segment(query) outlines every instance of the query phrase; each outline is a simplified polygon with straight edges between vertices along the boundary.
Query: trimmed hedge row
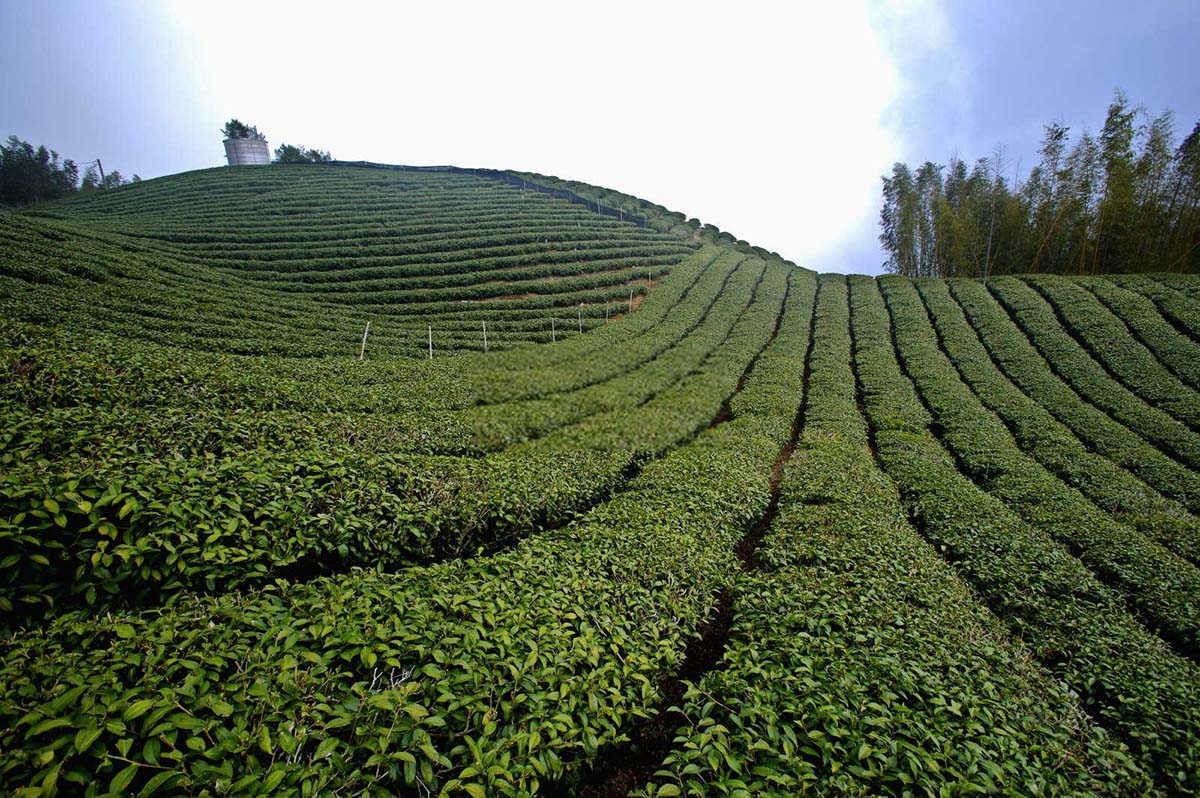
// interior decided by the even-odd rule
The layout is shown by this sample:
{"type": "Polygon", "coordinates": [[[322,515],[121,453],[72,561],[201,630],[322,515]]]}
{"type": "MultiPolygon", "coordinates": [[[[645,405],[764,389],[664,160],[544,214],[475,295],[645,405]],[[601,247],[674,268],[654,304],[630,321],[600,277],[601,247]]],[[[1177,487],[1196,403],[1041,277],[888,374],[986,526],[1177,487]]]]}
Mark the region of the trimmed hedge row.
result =
{"type": "MultiPolygon", "coordinates": [[[[780,512],[766,536],[760,558],[766,570],[741,576],[734,586],[734,615],[729,644],[720,665],[687,691],[681,711],[684,721],[662,771],[642,795],[668,795],[672,786],[687,795],[793,795],[811,790],[842,794],[934,794],[978,792],[1013,794],[1144,794],[1152,787],[1121,746],[1092,725],[1067,691],[1038,670],[907,523],[894,485],[873,464],[851,374],[845,278],[824,276],[819,289],[801,438],[780,482],[780,512]]],[[[803,335],[794,336],[792,376],[805,373],[803,335]]]]}
{"type": "Polygon", "coordinates": [[[116,229],[108,219],[76,215],[64,216],[32,211],[27,215],[49,221],[99,225],[105,230],[138,240],[162,250],[184,254],[192,247],[219,247],[224,244],[242,245],[273,244],[298,245],[401,235],[407,240],[438,234],[461,238],[499,234],[515,229],[536,231],[570,229],[602,235],[627,236],[635,230],[627,224],[613,220],[604,220],[585,210],[531,209],[510,206],[483,213],[471,210],[448,213],[397,216],[397,209],[385,212],[349,211],[336,215],[322,214],[317,232],[310,217],[275,220],[264,231],[260,217],[244,222],[222,216],[214,226],[212,218],[203,224],[173,225],[141,216],[130,216],[127,223],[116,229]]]}
{"type": "Polygon", "coordinates": [[[401,411],[428,408],[461,408],[485,401],[496,402],[532,398],[579,388],[615,377],[667,350],[703,313],[704,304],[718,294],[742,258],[732,252],[706,268],[693,296],[690,285],[682,279],[646,305],[648,327],[635,314],[573,344],[564,343],[524,354],[512,353],[500,365],[488,357],[420,362],[393,362],[246,358],[158,347],[95,336],[78,336],[62,330],[44,331],[11,324],[4,327],[10,376],[2,386],[2,398],[34,408],[86,404],[102,406],[159,405],[277,409],[401,411]],[[669,314],[670,323],[659,326],[669,314]]]}
{"type": "Polygon", "coordinates": [[[1148,279],[1153,280],[1172,290],[1180,293],[1193,300],[1200,300],[1200,291],[1197,287],[1194,275],[1177,273],[1162,272],[1144,275],[1148,279]]]}
{"type": "Polygon", "coordinates": [[[1137,476],[1162,494],[1178,500],[1194,514],[1200,512],[1200,475],[1170,457],[1078,394],[1058,376],[981,283],[971,280],[950,280],[946,285],[995,363],[1009,379],[1077,435],[1086,445],[1137,476]]]}
{"type": "Polygon", "coordinates": [[[1110,377],[1104,370],[1058,323],[1053,308],[1034,290],[1018,279],[1005,276],[988,281],[988,287],[1059,375],[1081,396],[1105,411],[1114,418],[1194,471],[1200,469],[1200,437],[1185,425],[1161,409],[1151,406],[1110,377]]]}
{"type": "Polygon", "coordinates": [[[742,413],[646,468],[624,491],[560,532],[535,536],[505,554],[386,575],[368,572],[213,599],[187,600],[168,610],[110,617],[65,616],[45,631],[3,639],[0,693],[0,783],[10,790],[56,782],[84,788],[184,792],[207,790],[294,795],[337,791],[379,794],[418,790],[519,795],[576,770],[601,747],[620,741],[627,721],[652,710],[658,676],[678,664],[685,641],[708,615],[716,590],[729,584],[737,567],[732,545],[768,504],[770,464],[787,436],[791,413],[777,419],[778,382],[759,383],[754,373],[768,374],[779,348],[767,346],[736,402],[742,413]]]}
{"type": "Polygon", "coordinates": [[[1121,288],[1110,280],[1095,278],[1080,279],[1079,284],[1088,289],[1135,334],[1139,341],[1151,351],[1156,358],[1178,378],[1193,389],[1200,388],[1200,346],[1176,329],[1160,315],[1153,301],[1135,292],[1121,288]]]}
{"type": "Polygon", "coordinates": [[[356,254],[348,251],[339,251],[327,256],[316,257],[305,249],[305,258],[288,259],[285,269],[275,261],[260,261],[242,258],[206,258],[203,262],[211,268],[240,273],[257,283],[275,283],[285,287],[324,285],[331,288],[344,281],[357,281],[384,276],[399,280],[411,280],[414,288],[426,283],[432,286],[452,284],[451,280],[437,280],[442,275],[462,277],[477,272],[488,273],[548,264],[610,262],[616,259],[644,259],[649,263],[672,263],[696,249],[676,242],[601,241],[586,249],[557,250],[543,244],[513,252],[483,250],[446,253],[443,257],[356,254]]]}
{"type": "Polygon", "coordinates": [[[1022,450],[1055,475],[1067,486],[1075,487],[1118,522],[1130,526],[1195,564],[1200,561],[1200,522],[1179,503],[1165,498],[1107,458],[1090,451],[1046,410],[1024,394],[996,369],[983,346],[950,296],[944,280],[921,280],[914,282],[933,324],[940,346],[962,379],[984,405],[999,417],[1022,450]]]}
{"type": "MultiPolygon", "coordinates": [[[[498,312],[543,323],[546,332],[526,334],[524,340],[550,339],[550,316],[573,322],[581,304],[590,318],[603,317],[605,304],[623,311],[632,291],[640,300],[648,291],[638,268],[625,275],[633,283],[607,275],[594,275],[598,287],[540,295],[487,295],[464,305],[462,300],[423,303],[399,308],[382,304],[319,303],[297,311],[285,322],[282,313],[263,323],[250,322],[242,308],[251,308],[249,314],[266,315],[273,302],[244,303],[236,311],[215,299],[203,299],[197,308],[197,293],[189,288],[179,291],[154,279],[124,282],[130,288],[117,293],[76,291],[74,285],[68,298],[62,290],[41,286],[15,285],[11,294],[0,284],[0,308],[13,311],[9,316],[33,323],[96,329],[125,337],[136,337],[183,348],[237,354],[318,357],[336,353],[356,356],[366,320],[373,321],[368,352],[370,356],[426,356],[425,325],[433,325],[437,357],[445,357],[451,344],[481,350],[481,339],[474,335],[461,344],[444,332],[441,316],[462,316],[463,308],[470,308],[475,318],[488,319],[498,312]],[[413,334],[412,328],[420,326],[419,334],[413,334]]],[[[542,288],[563,288],[552,282],[538,282],[542,288]]]]}
{"type": "MultiPolygon", "coordinates": [[[[421,335],[391,325],[388,316],[439,328],[439,316],[463,312],[462,300],[471,299],[480,318],[498,311],[547,324],[509,330],[497,343],[548,340],[550,314],[628,300],[631,287],[641,297],[646,268],[662,275],[691,254],[700,244],[616,222],[597,224],[594,215],[575,206],[472,177],[444,176],[440,183],[404,174],[376,181],[369,170],[333,167],[327,171],[280,170],[264,179],[233,170],[170,177],[97,200],[78,198],[22,212],[0,240],[0,308],[7,317],[37,323],[83,327],[192,348],[251,354],[329,355],[355,353],[367,320],[372,318],[371,354],[423,356],[428,343],[421,335]],[[249,230],[260,244],[300,229],[317,235],[257,254],[244,247],[221,253],[219,243],[249,230]],[[215,242],[190,247],[170,241],[177,231],[186,239],[215,242]]],[[[437,352],[481,348],[481,337],[435,329],[437,352]]]]}
{"type": "Polygon", "coordinates": [[[943,554],[994,613],[1023,641],[1046,669],[1077,694],[1086,712],[1128,745],[1139,762],[1165,792],[1193,794],[1200,790],[1200,670],[1134,621],[1119,598],[1047,534],[1020,519],[1003,502],[978,488],[958,470],[953,459],[927,428],[933,422],[898,365],[886,307],[873,279],[851,277],[852,327],[857,372],[862,384],[864,403],[881,463],[898,486],[920,534],[943,554]]]}
{"type": "Polygon", "coordinates": [[[580,269],[577,274],[552,277],[538,276],[525,279],[497,280],[444,287],[412,287],[409,280],[368,280],[360,282],[342,282],[334,285],[279,284],[276,289],[285,293],[306,295],[320,302],[356,305],[383,305],[403,308],[403,315],[423,314],[426,307],[441,308],[463,302],[505,302],[508,307],[555,307],[575,304],[574,299],[586,292],[620,285],[620,290],[600,294],[619,300],[624,299],[636,279],[645,280],[648,266],[672,265],[674,257],[655,257],[590,262],[590,270],[580,269]],[[540,298],[550,296],[549,303],[540,298]]]}
{"type": "Polygon", "coordinates": [[[937,339],[912,282],[904,278],[883,277],[879,280],[890,316],[899,360],[934,418],[936,434],[956,458],[961,470],[982,488],[1003,501],[1021,517],[1054,537],[1106,582],[1121,591],[1137,616],[1189,657],[1200,656],[1200,574],[1200,569],[1099,510],[1074,488],[1064,484],[1022,450],[1002,422],[982,404],[958,376],[952,364],[938,348],[937,339]]]}
{"type": "MultiPolygon", "coordinates": [[[[612,236],[606,228],[585,229],[572,227],[549,226],[540,231],[522,226],[515,230],[500,227],[490,234],[455,237],[452,229],[441,233],[405,236],[402,241],[384,237],[354,235],[344,238],[307,242],[299,246],[291,242],[260,242],[248,247],[226,243],[183,246],[178,244],[171,249],[206,262],[216,260],[238,262],[246,258],[258,262],[289,261],[317,256],[392,256],[397,264],[410,262],[419,267],[445,261],[464,261],[504,255],[549,254],[572,252],[584,253],[616,247],[641,247],[650,250],[669,247],[694,251],[697,247],[644,230],[631,230],[618,237],[612,236]]],[[[300,276],[288,268],[285,273],[310,279],[324,277],[323,270],[300,276]]]]}
{"type": "Polygon", "coordinates": [[[1187,335],[1194,341],[1200,341],[1200,303],[1196,297],[1181,290],[1184,284],[1173,280],[1168,280],[1166,275],[1158,275],[1159,279],[1144,275],[1112,275],[1108,278],[1117,285],[1140,294],[1151,300],[1165,319],[1183,334],[1187,335]]]}
{"type": "MultiPolygon", "coordinates": [[[[543,434],[596,413],[634,407],[669,389],[717,345],[749,303],[766,272],[749,269],[739,270],[719,294],[715,289],[724,283],[699,288],[694,302],[674,312],[658,332],[677,337],[673,347],[627,373],[580,390],[533,399],[454,409],[419,409],[402,412],[331,413],[315,411],[216,409],[197,406],[86,406],[51,407],[32,414],[25,404],[11,404],[0,413],[7,425],[0,437],[0,452],[18,460],[56,459],[74,450],[92,450],[105,460],[136,458],[223,457],[254,447],[277,452],[326,445],[362,452],[405,452],[478,456],[543,434]]],[[[766,295],[781,292],[774,277],[766,295]]]]}
{"type": "Polygon", "coordinates": [[[352,565],[395,565],[491,551],[541,529],[556,526],[616,490],[641,463],[692,437],[717,414],[723,400],[734,392],[740,373],[765,344],[783,303],[783,273],[777,269],[762,302],[750,304],[733,329],[704,329],[712,351],[668,392],[638,406],[599,414],[481,460],[357,453],[351,450],[246,451],[217,460],[207,457],[156,462],[135,451],[129,459],[95,460],[84,451],[48,467],[40,462],[16,461],[0,486],[0,557],[6,563],[0,609],[20,613],[23,603],[44,611],[74,605],[164,601],[190,589],[228,590],[289,574],[342,570],[352,565]]]}
{"type": "Polygon", "coordinates": [[[1195,431],[1200,425],[1200,394],[1185,385],[1156,359],[1131,333],[1128,327],[1084,287],[1059,277],[1051,275],[1025,278],[1055,309],[1092,356],[1125,385],[1152,405],[1166,411],[1195,431]]]}

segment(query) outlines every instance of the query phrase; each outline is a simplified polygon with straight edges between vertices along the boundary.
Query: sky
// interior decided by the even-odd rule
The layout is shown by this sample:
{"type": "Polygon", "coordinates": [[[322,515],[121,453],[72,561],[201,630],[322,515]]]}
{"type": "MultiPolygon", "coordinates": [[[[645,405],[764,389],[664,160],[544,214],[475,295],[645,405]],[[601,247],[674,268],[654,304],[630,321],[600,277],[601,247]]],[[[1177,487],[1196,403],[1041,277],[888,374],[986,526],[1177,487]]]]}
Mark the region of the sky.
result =
{"type": "Polygon", "coordinates": [[[1200,7],[1196,0],[1133,3],[1104,0],[795,2],[420,3],[114,2],[103,0],[0,0],[0,137],[12,134],[81,162],[100,157],[107,168],[147,178],[224,164],[220,127],[231,116],[256,125],[274,147],[283,142],[330,150],[336,158],[410,164],[448,164],[533,171],[614,188],[678,210],[818,271],[879,274],[884,257],[877,240],[882,178],[896,161],[976,160],[1001,147],[1014,174],[1029,172],[1046,122],[1097,131],[1116,88],[1152,113],[1173,109],[1180,138],[1200,117],[1200,7]]]}

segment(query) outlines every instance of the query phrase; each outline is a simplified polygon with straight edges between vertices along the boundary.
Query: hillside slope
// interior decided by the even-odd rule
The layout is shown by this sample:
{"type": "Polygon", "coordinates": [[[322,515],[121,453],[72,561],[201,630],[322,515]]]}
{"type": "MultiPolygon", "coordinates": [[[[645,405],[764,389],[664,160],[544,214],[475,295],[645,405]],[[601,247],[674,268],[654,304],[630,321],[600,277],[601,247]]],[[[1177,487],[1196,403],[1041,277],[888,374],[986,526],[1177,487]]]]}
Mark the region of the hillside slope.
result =
{"type": "Polygon", "coordinates": [[[592,328],[624,309],[698,244],[594,214],[576,206],[480,177],[342,167],[282,166],[253,170],[211,169],[163,178],[44,206],[8,217],[3,228],[0,297],[8,316],[56,324],[75,319],[91,328],[194,348],[251,354],[328,355],[356,353],[367,320],[373,320],[372,350],[381,354],[426,354],[431,327],[435,352],[482,348],[482,324],[489,324],[489,348],[552,338],[592,328]]]}
{"type": "Polygon", "coordinates": [[[3,363],[0,499],[0,784],[6,792],[89,794],[793,795],[798,793],[1162,795],[1200,792],[1200,281],[1173,276],[926,281],[818,274],[634,200],[649,230],[591,215],[583,207],[479,178],[334,167],[194,172],[0,218],[3,363]],[[482,352],[482,320],[508,350],[482,352]],[[645,299],[606,317],[633,286],[645,299]],[[366,359],[357,360],[362,326],[371,319],[366,359]]]}

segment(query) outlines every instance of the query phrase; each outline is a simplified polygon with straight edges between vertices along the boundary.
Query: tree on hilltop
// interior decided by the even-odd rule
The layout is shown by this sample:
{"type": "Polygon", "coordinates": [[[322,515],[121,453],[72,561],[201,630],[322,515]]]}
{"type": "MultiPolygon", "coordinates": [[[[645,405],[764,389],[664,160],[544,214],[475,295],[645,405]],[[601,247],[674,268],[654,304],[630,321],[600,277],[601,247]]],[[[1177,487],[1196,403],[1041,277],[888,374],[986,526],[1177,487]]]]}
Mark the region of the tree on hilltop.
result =
{"type": "Polygon", "coordinates": [[[247,125],[234,118],[226,122],[221,131],[226,139],[242,139],[265,140],[265,135],[259,132],[255,126],[247,125]]]}
{"type": "Polygon", "coordinates": [[[303,147],[284,143],[275,149],[274,154],[276,163],[324,163],[332,160],[331,154],[327,151],[323,151],[315,149],[307,149],[303,147]]]}

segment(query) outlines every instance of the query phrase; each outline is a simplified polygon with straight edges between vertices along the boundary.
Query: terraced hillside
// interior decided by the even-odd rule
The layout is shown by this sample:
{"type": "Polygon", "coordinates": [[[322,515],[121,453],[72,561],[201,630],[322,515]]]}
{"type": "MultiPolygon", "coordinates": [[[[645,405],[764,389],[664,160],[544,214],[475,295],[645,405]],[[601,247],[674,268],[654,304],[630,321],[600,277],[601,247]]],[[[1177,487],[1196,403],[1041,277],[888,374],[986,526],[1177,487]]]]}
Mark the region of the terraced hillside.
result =
{"type": "Polygon", "coordinates": [[[440,172],[406,172],[344,167],[276,166],[250,174],[211,169],[133,185],[118,193],[87,196],[7,218],[3,231],[0,292],[9,315],[45,323],[75,323],[82,314],[89,328],[194,348],[246,354],[337,355],[356,353],[367,320],[373,321],[370,343],[375,354],[426,354],[431,330],[435,352],[482,348],[485,322],[490,349],[527,341],[548,341],[592,328],[625,311],[697,245],[692,241],[627,224],[487,178],[440,172]]]}
{"type": "Polygon", "coordinates": [[[0,218],[4,304],[0,517],[0,787],[13,794],[746,795],[816,793],[1100,795],[1195,794],[1200,787],[1200,280],[1148,276],[935,281],[819,275],[625,197],[650,218],[649,231],[484,178],[329,167],[267,168],[186,174],[0,218]],[[575,336],[483,354],[471,326],[486,317],[506,345],[545,339],[538,323],[575,312],[575,336]],[[602,313],[632,286],[648,289],[633,313],[602,313]],[[544,304],[512,297],[530,278],[548,286],[544,304]],[[427,360],[420,335],[435,325],[435,358],[427,360]],[[596,281],[574,289],[560,262],[596,281]],[[365,360],[356,351],[366,318],[373,320],[365,360]]]}

